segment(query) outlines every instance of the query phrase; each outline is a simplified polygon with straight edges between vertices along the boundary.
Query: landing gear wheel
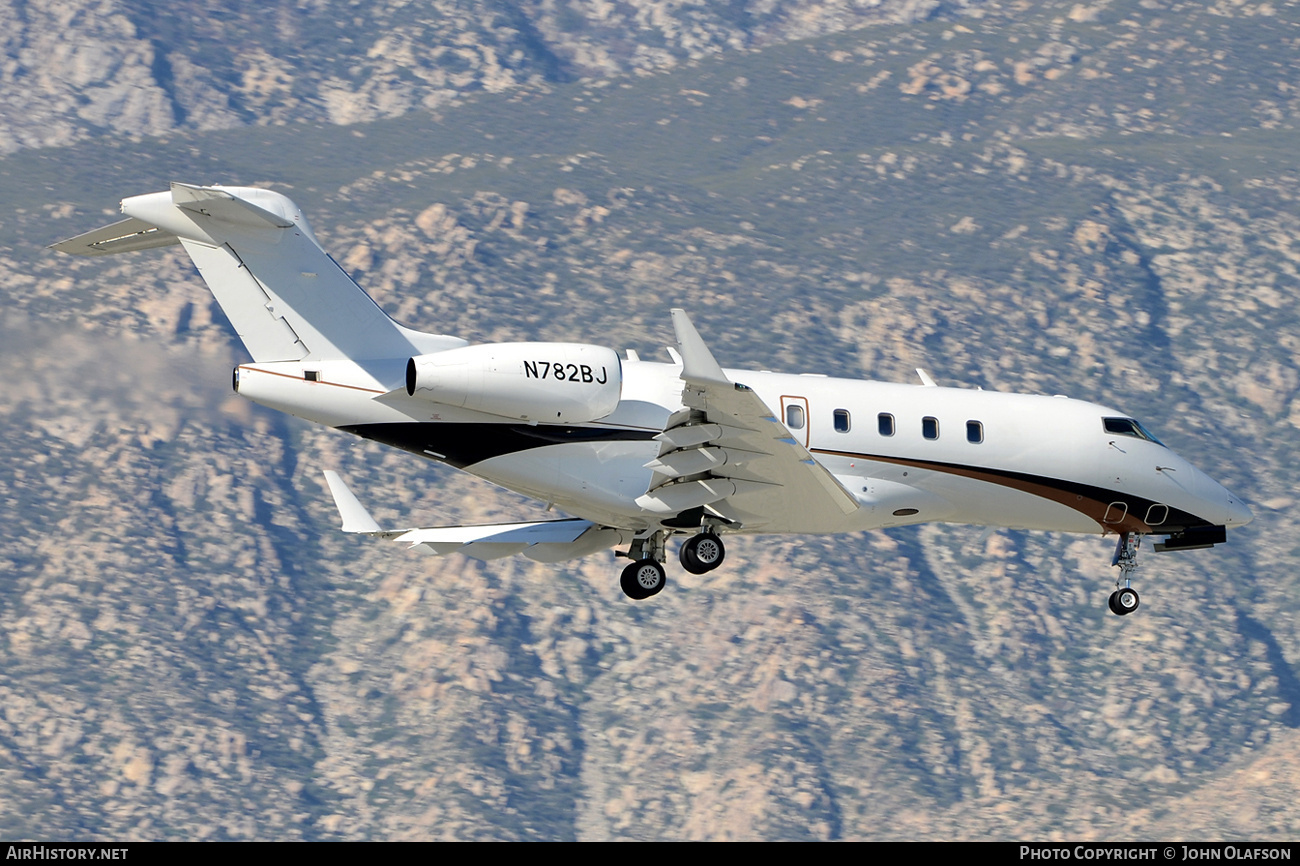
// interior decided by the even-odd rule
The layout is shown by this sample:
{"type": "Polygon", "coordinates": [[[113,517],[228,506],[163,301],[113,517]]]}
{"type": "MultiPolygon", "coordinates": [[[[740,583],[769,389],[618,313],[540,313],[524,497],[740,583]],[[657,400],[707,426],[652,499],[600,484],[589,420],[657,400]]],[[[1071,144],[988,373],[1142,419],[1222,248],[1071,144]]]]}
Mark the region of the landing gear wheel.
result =
{"type": "Polygon", "coordinates": [[[1112,593],[1109,603],[1110,608],[1116,615],[1125,616],[1137,610],[1140,605],[1140,597],[1137,591],[1130,587],[1124,587],[1112,593]]]}
{"type": "Polygon", "coordinates": [[[681,547],[679,558],[684,569],[692,574],[703,574],[720,566],[725,559],[725,548],[720,538],[711,532],[704,532],[689,538],[681,547]]]}
{"type": "Polygon", "coordinates": [[[624,569],[620,578],[620,585],[625,594],[633,600],[642,600],[660,592],[666,584],[666,573],[662,566],[653,559],[645,559],[633,563],[624,569]]]}
{"type": "Polygon", "coordinates": [[[1138,566],[1137,557],[1141,539],[1140,535],[1129,532],[1121,532],[1111,565],[1120,567],[1120,577],[1116,582],[1116,589],[1108,598],[1108,606],[1113,613],[1119,616],[1126,616],[1139,608],[1140,601],[1139,593],[1131,587],[1131,576],[1138,566]]]}

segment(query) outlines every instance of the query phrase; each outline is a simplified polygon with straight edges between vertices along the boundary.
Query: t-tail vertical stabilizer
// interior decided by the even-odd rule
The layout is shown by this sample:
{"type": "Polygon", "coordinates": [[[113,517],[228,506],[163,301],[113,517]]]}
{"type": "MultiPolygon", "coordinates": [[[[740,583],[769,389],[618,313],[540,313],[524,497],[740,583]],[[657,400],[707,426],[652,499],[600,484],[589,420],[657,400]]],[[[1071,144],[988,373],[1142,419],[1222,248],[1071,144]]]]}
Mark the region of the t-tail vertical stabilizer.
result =
{"type": "Polygon", "coordinates": [[[100,255],[165,246],[181,242],[255,362],[346,359],[356,360],[405,358],[467,345],[458,338],[417,332],[396,323],[322,250],[299,207],[279,192],[245,187],[201,186],[173,183],[169,191],[124,198],[120,206],[127,219],[56,244],[51,248],[77,255],[100,255]]]}

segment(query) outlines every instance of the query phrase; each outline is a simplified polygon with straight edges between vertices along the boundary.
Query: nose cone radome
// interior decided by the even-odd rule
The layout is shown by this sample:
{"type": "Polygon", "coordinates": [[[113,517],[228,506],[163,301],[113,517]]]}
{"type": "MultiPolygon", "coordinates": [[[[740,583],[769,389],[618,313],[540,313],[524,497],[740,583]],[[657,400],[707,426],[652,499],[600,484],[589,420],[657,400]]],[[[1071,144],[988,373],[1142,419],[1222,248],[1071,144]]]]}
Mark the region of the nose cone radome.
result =
{"type": "Polygon", "coordinates": [[[1246,525],[1253,520],[1253,512],[1235,495],[1228,493],[1227,498],[1228,515],[1225,525],[1229,527],[1246,525]]]}

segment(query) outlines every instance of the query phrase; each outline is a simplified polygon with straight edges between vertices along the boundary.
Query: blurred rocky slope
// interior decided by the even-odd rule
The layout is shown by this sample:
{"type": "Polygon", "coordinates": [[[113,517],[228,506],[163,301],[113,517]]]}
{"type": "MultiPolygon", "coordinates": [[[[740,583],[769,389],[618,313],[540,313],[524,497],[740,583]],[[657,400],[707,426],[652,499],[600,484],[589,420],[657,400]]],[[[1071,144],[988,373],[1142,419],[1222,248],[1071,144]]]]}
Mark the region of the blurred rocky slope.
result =
{"type": "Polygon", "coordinates": [[[535,85],[343,129],[322,122],[23,151],[2,159],[0,442],[0,834],[8,838],[1295,838],[1300,581],[1294,512],[1299,373],[1295,4],[1144,2],[983,7],[977,15],[861,30],[691,62],[651,75],[535,85]],[[339,468],[383,524],[525,518],[541,507],[413,458],[261,410],[229,394],[228,371],[241,352],[188,262],[172,250],[93,261],[46,255],[43,244],[102,223],[119,196],[161,188],[170,179],[274,184],[307,207],[324,245],[400,320],[473,339],[583,339],[655,354],[672,336],[665,310],[686,305],[724,364],[910,381],[922,365],[944,384],[1068,394],[1120,406],[1251,502],[1257,521],[1215,551],[1144,557],[1140,613],[1122,620],[1105,612],[1110,544],[1098,538],[934,526],[843,538],[739,539],[711,578],[674,573],[665,593],[640,606],[622,599],[608,555],[561,566],[429,558],[339,535],[319,469],[339,468]]]}
{"type": "Polygon", "coordinates": [[[446,106],[469,93],[497,93],[520,86],[671,68],[684,61],[877,23],[915,20],[965,7],[967,0],[777,0],[713,4],[667,0],[576,2],[457,0],[351,2],[347,0],[282,0],[272,3],[243,0],[1,0],[0,23],[0,154],[20,148],[62,145],[106,133],[152,135],[244,125],[312,121],[348,124],[446,106]]]}

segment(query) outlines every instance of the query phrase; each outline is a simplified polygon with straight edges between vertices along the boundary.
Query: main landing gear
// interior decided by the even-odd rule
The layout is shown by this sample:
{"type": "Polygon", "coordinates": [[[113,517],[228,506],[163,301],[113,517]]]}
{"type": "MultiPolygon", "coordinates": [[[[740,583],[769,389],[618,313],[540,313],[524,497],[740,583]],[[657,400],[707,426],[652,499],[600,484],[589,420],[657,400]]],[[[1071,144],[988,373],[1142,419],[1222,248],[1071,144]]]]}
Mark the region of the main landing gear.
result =
{"type": "Polygon", "coordinates": [[[1113,614],[1125,616],[1138,609],[1140,602],[1140,595],[1131,585],[1131,574],[1138,567],[1137,554],[1140,543],[1140,536],[1134,533],[1123,532],[1120,536],[1112,563],[1120,568],[1120,576],[1116,582],[1116,590],[1109,596],[1108,605],[1113,614]]]}
{"type": "MultiPolygon", "coordinates": [[[[634,561],[623,570],[620,579],[620,585],[625,594],[633,600],[641,600],[660,593],[666,585],[666,573],[664,568],[666,531],[658,530],[643,538],[634,539],[627,554],[623,554],[634,561]]],[[[689,538],[682,546],[679,558],[684,569],[693,574],[703,574],[720,566],[725,558],[725,548],[721,539],[709,528],[689,538]]]]}
{"type": "Polygon", "coordinates": [[[625,568],[620,577],[620,585],[625,594],[633,600],[643,600],[661,592],[666,585],[666,573],[662,564],[665,558],[665,545],[666,533],[661,529],[643,537],[634,538],[627,554],[622,554],[633,560],[633,563],[625,568]]]}
{"type": "Polygon", "coordinates": [[[660,592],[666,584],[666,573],[664,567],[653,559],[641,559],[626,567],[620,576],[620,585],[625,594],[633,600],[642,600],[660,592]]]}
{"type": "Polygon", "coordinates": [[[725,548],[720,538],[714,532],[704,531],[688,539],[681,547],[679,558],[682,565],[689,573],[699,575],[715,569],[721,565],[725,557],[725,548]]]}

